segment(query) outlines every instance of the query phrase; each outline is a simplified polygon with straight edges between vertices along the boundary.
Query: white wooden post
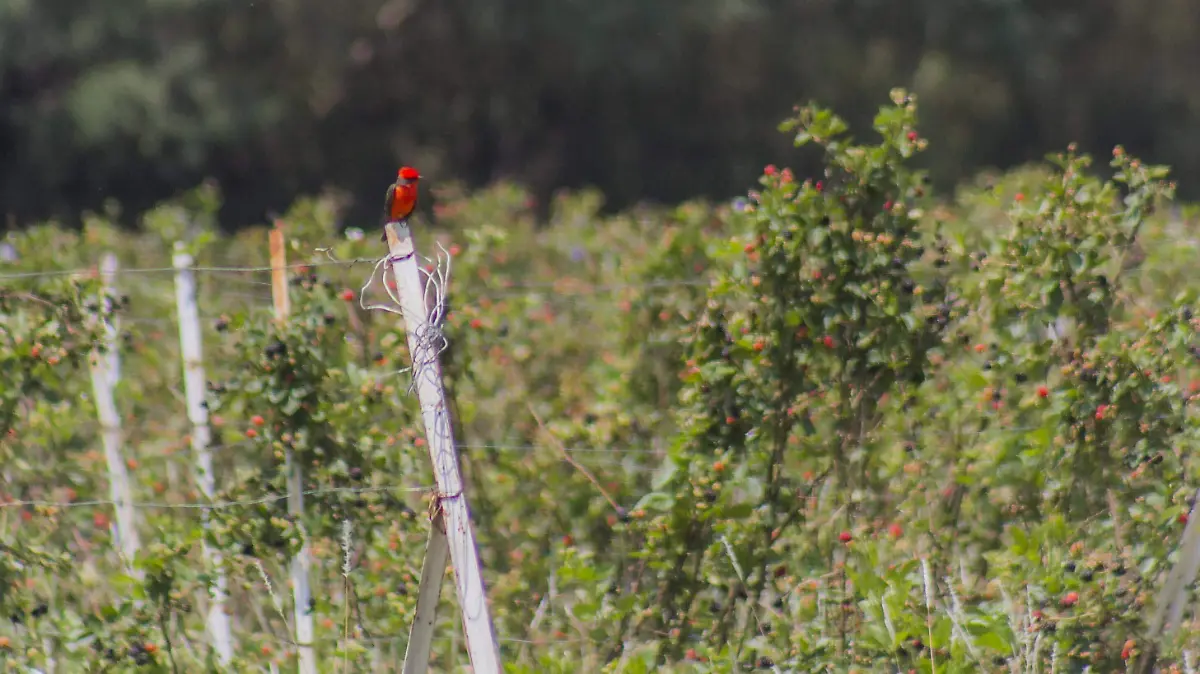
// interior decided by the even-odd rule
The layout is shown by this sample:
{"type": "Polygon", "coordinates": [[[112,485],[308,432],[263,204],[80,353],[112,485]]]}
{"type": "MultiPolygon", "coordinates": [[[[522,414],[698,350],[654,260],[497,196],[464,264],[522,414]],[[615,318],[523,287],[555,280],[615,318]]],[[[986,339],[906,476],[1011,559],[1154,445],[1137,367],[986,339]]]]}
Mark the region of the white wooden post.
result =
{"type": "MultiPolygon", "coordinates": [[[[313,648],[313,620],[310,608],[311,598],[309,579],[311,560],[307,539],[297,554],[292,558],[290,568],[293,588],[294,616],[300,674],[316,674],[317,670],[315,652],[313,648]]],[[[282,223],[277,222],[269,236],[272,273],[272,293],[276,320],[281,326],[286,324],[290,312],[286,268],[286,250],[282,223]]],[[[288,512],[298,524],[304,513],[302,468],[295,459],[292,449],[286,451],[286,463],[288,490],[288,512]]]]}
{"type": "MultiPolygon", "coordinates": [[[[210,448],[211,435],[205,398],[205,373],[202,361],[201,328],[197,306],[195,279],[192,269],[193,257],[186,252],[184,242],[176,242],[173,262],[176,272],[176,294],[187,411],[191,426],[191,442],[194,454],[196,480],[205,499],[211,503],[215,493],[215,479],[210,448]]],[[[201,550],[214,574],[214,590],[208,609],[206,622],[210,640],[221,664],[228,666],[233,654],[230,624],[226,613],[227,581],[221,566],[223,556],[204,541],[201,550]]],[[[210,514],[206,509],[202,514],[202,526],[208,531],[210,514]]]]}
{"type": "Polygon", "coordinates": [[[441,591],[449,555],[449,544],[445,528],[445,520],[440,511],[435,513],[430,524],[430,535],[422,567],[418,598],[405,657],[402,674],[424,674],[428,668],[437,607],[440,600],[441,591]]]}
{"type": "Polygon", "coordinates": [[[1151,638],[1156,638],[1161,630],[1164,638],[1168,638],[1179,628],[1184,608],[1184,603],[1189,594],[1187,590],[1200,571],[1200,488],[1193,496],[1194,501],[1180,541],[1180,554],[1175,564],[1166,576],[1156,604],[1156,608],[1150,619],[1148,633],[1151,638]]]}
{"type": "MultiPolygon", "coordinates": [[[[104,354],[94,350],[91,362],[91,377],[108,471],[110,498],[114,502],[115,516],[114,531],[125,563],[131,567],[140,546],[127,467],[122,451],[122,436],[121,419],[115,403],[114,390],[119,380],[118,329],[114,320],[105,322],[104,354]]],[[[118,264],[116,256],[107,252],[101,259],[100,273],[104,295],[102,303],[106,312],[111,311],[112,303],[108,296],[114,287],[118,264]]]]}
{"type": "Polygon", "coordinates": [[[429,315],[410,230],[405,222],[385,224],[390,257],[389,261],[397,287],[411,357],[415,389],[420,406],[437,488],[429,551],[424,562],[416,618],[411,631],[404,674],[423,674],[428,660],[434,612],[445,567],[439,531],[444,520],[446,544],[453,567],[457,596],[473,673],[478,674],[499,674],[501,670],[500,654],[487,600],[473,527],[471,523],[445,398],[437,344],[430,331],[429,315]],[[407,661],[410,657],[414,661],[411,669],[407,661]]]}

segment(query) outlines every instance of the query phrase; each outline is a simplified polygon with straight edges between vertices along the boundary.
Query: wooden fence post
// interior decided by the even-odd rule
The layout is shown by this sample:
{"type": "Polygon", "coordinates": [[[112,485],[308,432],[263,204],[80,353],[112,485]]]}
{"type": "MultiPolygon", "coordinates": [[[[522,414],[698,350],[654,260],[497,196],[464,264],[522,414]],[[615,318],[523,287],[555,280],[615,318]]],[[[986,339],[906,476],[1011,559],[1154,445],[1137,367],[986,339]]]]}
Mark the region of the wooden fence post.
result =
{"type": "Polygon", "coordinates": [[[1200,488],[1193,495],[1188,519],[1179,543],[1180,553],[1175,563],[1163,578],[1163,584],[1159,591],[1154,610],[1148,621],[1143,643],[1138,645],[1142,654],[1136,666],[1132,671],[1145,674],[1153,670],[1156,665],[1159,644],[1170,639],[1179,628],[1184,612],[1184,604],[1191,595],[1189,589],[1200,570],[1200,488]]]}
{"type": "MultiPolygon", "coordinates": [[[[311,562],[309,544],[305,541],[300,550],[292,559],[290,567],[293,590],[295,628],[300,674],[317,674],[315,652],[312,645],[314,634],[309,581],[311,562]]],[[[275,318],[281,327],[286,324],[290,311],[287,280],[285,238],[281,223],[277,222],[269,235],[272,275],[272,290],[275,318]]],[[[304,507],[302,469],[290,448],[286,454],[289,514],[299,523],[303,517],[304,507]]]]}
{"type": "Polygon", "coordinates": [[[427,667],[436,608],[445,571],[446,549],[452,563],[458,601],[473,672],[477,674],[500,674],[501,668],[500,653],[487,601],[475,536],[470,519],[445,397],[439,360],[440,346],[436,327],[431,324],[410,230],[405,222],[386,224],[385,229],[389,250],[389,262],[397,288],[411,357],[414,386],[420,407],[437,489],[431,520],[430,544],[424,562],[416,612],[405,661],[404,674],[423,674],[427,667]]]}
{"type": "MultiPolygon", "coordinates": [[[[113,320],[105,321],[104,353],[94,351],[91,364],[91,376],[98,417],[101,425],[102,439],[108,470],[110,497],[114,504],[116,537],[126,564],[131,568],[140,546],[127,466],[123,455],[121,418],[116,406],[114,390],[119,380],[118,330],[113,320]]],[[[102,302],[106,313],[112,310],[110,294],[115,285],[118,263],[115,254],[107,253],[101,259],[100,273],[104,295],[102,302]]]]}
{"type": "MultiPolygon", "coordinates": [[[[187,252],[183,242],[176,242],[174,257],[176,296],[187,411],[190,422],[195,475],[200,490],[206,500],[211,502],[215,493],[215,479],[210,448],[211,435],[205,398],[206,383],[202,357],[201,328],[197,306],[195,277],[192,270],[193,258],[187,252]]],[[[221,664],[228,667],[233,654],[229,617],[226,613],[227,581],[221,566],[223,556],[204,541],[202,551],[214,575],[214,589],[207,615],[207,624],[210,640],[221,664]]],[[[202,514],[202,525],[207,532],[210,525],[210,512],[206,509],[202,514]]]]}

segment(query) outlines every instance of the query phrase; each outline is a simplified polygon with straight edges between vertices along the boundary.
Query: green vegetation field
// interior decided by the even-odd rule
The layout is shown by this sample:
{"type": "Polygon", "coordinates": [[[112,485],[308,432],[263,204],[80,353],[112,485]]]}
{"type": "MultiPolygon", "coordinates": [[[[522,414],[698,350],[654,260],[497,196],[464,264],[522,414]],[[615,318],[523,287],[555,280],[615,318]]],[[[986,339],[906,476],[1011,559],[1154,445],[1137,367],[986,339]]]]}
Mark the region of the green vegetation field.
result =
{"type": "MultiPolygon", "coordinates": [[[[1197,484],[1200,316],[1194,316],[1196,242],[1189,210],[1172,204],[1167,172],[1114,149],[1093,160],[1071,147],[1036,166],[966,181],[955,194],[933,194],[916,157],[938,134],[917,125],[915,101],[897,90],[870,128],[848,130],[830,110],[803,107],[783,128],[808,152],[824,153],[825,172],[809,176],[771,165],[745,196],[728,205],[694,203],[601,216],[598,193],[560,194],[541,223],[526,192],[507,184],[470,194],[437,185],[435,218],[414,223],[419,251],[452,259],[442,359],[493,618],[507,672],[1032,672],[1195,671],[1189,647],[1200,634],[1192,608],[1197,543],[1183,544],[1197,484]]],[[[433,481],[400,320],[362,306],[390,302],[374,263],[385,254],[375,223],[340,223],[336,199],[304,199],[285,214],[292,312],[285,326],[273,321],[266,227],[225,235],[215,220],[220,194],[207,185],[147,213],[137,233],[117,230],[107,214],[89,215],[81,233],[44,223],[7,236],[0,276],[0,661],[11,672],[259,672],[297,669],[287,560],[306,541],[312,554],[314,646],[321,672],[399,672],[415,603],[433,481]],[[172,257],[180,240],[196,260],[216,492],[207,499],[197,475],[184,392],[172,257]],[[108,320],[118,325],[120,457],[130,478],[140,546],[133,560],[122,559],[92,375],[108,320]],[[204,629],[216,577],[227,577],[235,659],[222,665],[204,629]],[[283,458],[290,452],[304,468],[305,514],[288,515],[283,458]],[[110,251],[122,268],[107,295],[96,265],[110,251]]],[[[433,671],[469,671],[452,584],[445,585],[434,644],[433,671]]]]}

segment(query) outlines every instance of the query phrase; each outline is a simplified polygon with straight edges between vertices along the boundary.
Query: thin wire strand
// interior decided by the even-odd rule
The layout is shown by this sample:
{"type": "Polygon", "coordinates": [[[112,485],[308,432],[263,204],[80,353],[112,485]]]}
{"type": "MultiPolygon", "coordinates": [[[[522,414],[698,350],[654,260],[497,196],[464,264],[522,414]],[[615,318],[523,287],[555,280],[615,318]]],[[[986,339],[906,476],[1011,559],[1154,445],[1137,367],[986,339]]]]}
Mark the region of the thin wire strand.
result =
{"type": "MultiPolygon", "coordinates": [[[[462,450],[478,451],[522,452],[529,453],[543,450],[552,453],[557,453],[557,449],[547,445],[495,443],[458,443],[455,448],[462,450]]],[[[567,452],[574,454],[619,455],[665,455],[667,451],[644,447],[601,447],[576,446],[565,448],[567,452]]],[[[974,433],[975,435],[994,436],[1023,434],[1041,430],[1055,430],[1054,426],[1037,425],[990,427],[974,433]]],[[[190,448],[185,445],[180,445],[171,451],[148,453],[132,457],[139,461],[169,460],[190,461],[190,448]]],[[[221,452],[255,445],[257,441],[247,439],[239,441],[209,445],[207,449],[212,452],[221,452]]],[[[1161,421],[1170,419],[1174,416],[1157,416],[1150,420],[1161,421]]],[[[941,432],[942,429],[931,429],[926,432],[941,432]]],[[[371,423],[381,423],[386,420],[377,420],[371,423]]]]}
{"type": "MultiPolygon", "coordinates": [[[[509,282],[502,283],[500,290],[479,297],[500,297],[524,295],[523,290],[550,290],[557,295],[566,294],[578,295],[597,294],[633,289],[647,289],[706,286],[709,282],[704,276],[678,279],[653,279],[639,283],[589,284],[579,279],[567,278],[554,281],[521,283],[509,282]],[[577,284],[582,284],[583,288],[566,288],[577,284]]],[[[0,273],[0,280],[36,279],[76,275],[88,275],[95,272],[94,268],[78,268],[66,270],[0,273]]],[[[284,269],[304,269],[326,266],[351,266],[361,264],[377,265],[386,261],[387,257],[380,259],[357,258],[352,260],[334,260],[289,264],[284,269]]],[[[192,267],[191,271],[198,273],[266,273],[272,271],[272,267],[249,266],[243,267],[192,267]]],[[[150,267],[146,268],[123,268],[118,271],[118,275],[138,274],[173,273],[178,271],[173,267],[150,267]]],[[[229,279],[230,282],[268,286],[270,282],[239,279],[229,279]]],[[[435,260],[424,258],[426,262],[437,264],[435,260]]],[[[437,256],[443,259],[451,257],[447,254],[437,256]]],[[[440,278],[438,282],[444,283],[445,278],[440,278]]],[[[448,278],[448,268],[444,274],[448,278]]]]}
{"type": "MultiPolygon", "coordinates": [[[[45,271],[23,271],[0,273],[0,282],[7,279],[86,275],[96,272],[95,267],[77,267],[77,269],[65,269],[45,271]]],[[[272,271],[276,267],[266,266],[192,266],[192,271],[199,273],[263,273],[272,271]]],[[[355,258],[348,260],[333,260],[311,261],[286,265],[282,269],[306,269],[319,266],[353,266],[357,264],[374,264],[374,259],[355,258]]],[[[174,273],[178,271],[172,266],[152,266],[148,267],[130,267],[118,270],[118,276],[134,273],[174,273]]]]}
{"type": "MultiPolygon", "coordinates": [[[[241,500],[216,501],[204,503],[129,502],[130,507],[145,509],[203,509],[208,510],[259,505],[288,499],[289,493],[279,493],[241,500]]],[[[431,492],[435,489],[431,486],[421,487],[402,485],[393,486],[324,488],[304,491],[303,495],[310,496],[344,493],[354,494],[391,491],[408,493],[431,492]]],[[[114,506],[124,503],[113,500],[59,501],[41,500],[19,500],[0,503],[0,508],[29,507],[45,507],[68,508],[114,506]]]]}
{"type": "MultiPolygon", "coordinates": [[[[409,638],[409,634],[371,635],[362,634],[347,637],[343,635],[329,636],[316,636],[305,645],[324,643],[373,643],[406,642],[409,638]]],[[[563,639],[525,639],[513,637],[496,637],[499,642],[550,646],[558,645],[590,643],[597,644],[602,642],[583,638],[563,639]]],[[[302,645],[295,640],[282,635],[268,632],[254,635],[255,642],[267,642],[297,646],[302,645]]],[[[39,629],[35,635],[39,637],[49,637],[63,640],[74,641],[77,635],[50,630],[39,629]]]]}

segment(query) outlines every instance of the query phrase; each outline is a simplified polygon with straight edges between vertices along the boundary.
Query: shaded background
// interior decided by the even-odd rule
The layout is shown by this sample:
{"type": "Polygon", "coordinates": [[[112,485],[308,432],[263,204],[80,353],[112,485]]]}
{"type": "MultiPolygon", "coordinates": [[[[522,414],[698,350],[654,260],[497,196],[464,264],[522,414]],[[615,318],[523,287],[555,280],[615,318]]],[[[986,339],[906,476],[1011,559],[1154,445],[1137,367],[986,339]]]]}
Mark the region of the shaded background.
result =
{"type": "Polygon", "coordinates": [[[0,0],[0,211],[6,227],[50,216],[70,221],[115,199],[127,216],[209,177],[218,181],[226,197],[222,221],[233,227],[260,221],[298,196],[333,187],[354,195],[349,218],[374,223],[386,186],[400,163],[415,164],[434,180],[461,179],[474,186],[505,177],[529,185],[542,203],[558,187],[596,186],[614,208],[642,200],[669,202],[696,196],[723,198],[742,192],[767,161],[787,161],[789,142],[774,129],[795,103],[816,99],[861,122],[886,100],[890,86],[907,86],[921,96],[922,126],[934,142],[926,160],[937,181],[949,186],[982,166],[1009,167],[1079,140],[1083,149],[1103,155],[1117,141],[1149,159],[1174,166],[1186,198],[1200,193],[1200,40],[1200,0],[1077,0],[351,0],[0,0]]]}

